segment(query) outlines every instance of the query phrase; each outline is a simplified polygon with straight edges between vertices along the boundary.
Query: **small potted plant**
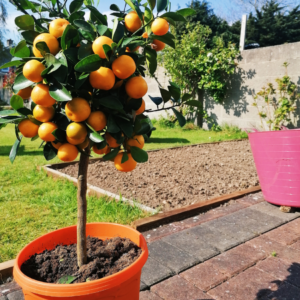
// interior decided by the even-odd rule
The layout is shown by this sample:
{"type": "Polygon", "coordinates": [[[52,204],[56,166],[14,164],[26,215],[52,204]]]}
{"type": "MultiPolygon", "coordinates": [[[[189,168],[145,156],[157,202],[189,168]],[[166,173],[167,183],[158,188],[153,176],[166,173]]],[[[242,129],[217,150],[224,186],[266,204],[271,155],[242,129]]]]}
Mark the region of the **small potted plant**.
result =
{"type": "MultiPolygon", "coordinates": [[[[253,105],[257,107],[259,116],[261,120],[262,131],[255,130],[248,134],[257,171],[260,183],[265,200],[273,204],[290,207],[300,207],[300,129],[289,129],[285,127],[291,124],[297,110],[297,103],[300,97],[298,93],[298,86],[292,82],[287,73],[288,63],[283,64],[286,69],[286,73],[283,77],[276,80],[277,88],[270,83],[254,96],[254,101],[253,105]],[[263,106],[259,107],[258,99],[262,99],[263,106]]],[[[294,119],[294,125],[298,120],[294,119]]]]}
{"type": "MultiPolygon", "coordinates": [[[[113,3],[110,8],[115,19],[112,28],[108,27],[107,17],[94,7],[92,1],[74,0],[68,6],[58,0],[36,2],[13,0],[12,2],[23,15],[16,17],[15,22],[24,39],[10,53],[15,57],[1,68],[16,67],[16,76],[12,87],[14,94],[10,102],[13,110],[0,111],[0,128],[9,123],[14,124],[17,139],[10,152],[10,161],[14,161],[22,138],[41,139],[45,158],[50,160],[56,157],[65,162],[74,161],[80,152],[78,179],[78,225],[51,232],[35,240],[23,248],[17,257],[14,269],[14,278],[22,287],[25,299],[139,299],[139,291],[141,270],[148,257],[147,243],[140,233],[128,227],[116,224],[100,223],[86,224],[86,199],[88,163],[92,148],[94,153],[104,155],[102,161],[113,161],[117,170],[125,172],[133,171],[138,163],[145,163],[149,157],[143,149],[144,141],[154,129],[149,118],[145,114],[145,102],[142,98],[148,90],[144,72],[147,66],[150,76],[155,73],[157,65],[157,53],[167,45],[175,48],[174,37],[169,31],[169,23],[175,26],[177,22],[185,22],[185,17],[195,13],[189,8],[170,13],[169,0],[150,0],[145,4],[125,0],[125,6],[123,10],[113,3]],[[30,95],[32,102],[31,109],[24,107],[24,102],[30,95]],[[157,16],[152,15],[156,6],[157,16]],[[85,19],[86,12],[89,12],[89,19],[85,19]],[[49,13],[46,18],[41,13],[49,13]]],[[[186,121],[175,107],[186,103],[195,104],[188,94],[181,95],[181,89],[171,81],[168,90],[161,88],[162,97],[151,98],[158,106],[172,99],[172,109],[182,127],[186,121]]]]}

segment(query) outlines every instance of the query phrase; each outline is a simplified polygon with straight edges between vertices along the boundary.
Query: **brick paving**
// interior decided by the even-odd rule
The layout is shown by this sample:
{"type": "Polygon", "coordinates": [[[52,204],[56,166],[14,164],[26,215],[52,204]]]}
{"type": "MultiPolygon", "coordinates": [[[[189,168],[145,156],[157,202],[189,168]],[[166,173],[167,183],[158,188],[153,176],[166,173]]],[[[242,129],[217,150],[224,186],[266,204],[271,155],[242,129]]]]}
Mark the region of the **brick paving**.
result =
{"type": "MultiPolygon", "coordinates": [[[[240,300],[300,300],[300,214],[299,210],[287,214],[280,211],[278,207],[265,202],[261,193],[257,193],[232,201],[229,205],[225,205],[187,219],[162,226],[143,233],[148,243],[149,253],[149,258],[142,271],[140,300],[240,300]]],[[[24,299],[20,290],[16,283],[11,283],[0,286],[0,300],[20,300],[24,299]]]]}

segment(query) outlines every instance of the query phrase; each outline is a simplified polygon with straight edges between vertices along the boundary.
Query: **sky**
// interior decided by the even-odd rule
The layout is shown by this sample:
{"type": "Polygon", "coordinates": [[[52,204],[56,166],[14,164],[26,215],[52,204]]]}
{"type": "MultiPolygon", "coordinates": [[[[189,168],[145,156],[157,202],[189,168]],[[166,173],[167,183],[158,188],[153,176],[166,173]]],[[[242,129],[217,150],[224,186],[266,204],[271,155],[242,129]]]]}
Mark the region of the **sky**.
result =
{"type": "MultiPolygon", "coordinates": [[[[14,40],[16,44],[20,40],[20,36],[18,33],[14,20],[16,17],[23,14],[15,9],[15,8],[12,4],[8,3],[7,6],[8,14],[9,16],[5,27],[6,31],[4,33],[4,40],[10,39],[14,40]]],[[[232,0],[211,0],[207,2],[209,2],[212,9],[214,9],[215,13],[220,16],[224,18],[230,19],[230,14],[232,10],[232,0]]],[[[114,4],[118,5],[121,10],[124,6],[124,0],[100,0],[98,7],[97,7],[101,13],[108,15],[109,23],[112,24],[113,17],[109,16],[110,12],[110,5],[114,4]]],[[[171,0],[171,10],[175,10],[179,8],[183,8],[186,7],[190,0],[171,0]]],[[[69,0],[67,3],[67,8],[71,1],[69,0]]],[[[243,12],[241,12],[242,17],[243,12]]]]}

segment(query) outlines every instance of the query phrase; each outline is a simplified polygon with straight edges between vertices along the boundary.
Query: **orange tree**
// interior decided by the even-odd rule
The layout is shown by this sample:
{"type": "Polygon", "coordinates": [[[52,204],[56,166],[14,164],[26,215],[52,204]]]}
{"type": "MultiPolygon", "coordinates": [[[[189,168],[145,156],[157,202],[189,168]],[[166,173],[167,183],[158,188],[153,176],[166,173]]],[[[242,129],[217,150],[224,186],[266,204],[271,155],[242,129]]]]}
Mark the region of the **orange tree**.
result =
{"type": "MultiPolygon", "coordinates": [[[[148,155],[143,149],[145,137],[150,135],[153,127],[149,118],[142,113],[146,110],[143,98],[148,90],[144,72],[147,68],[152,76],[157,69],[157,51],[163,49],[166,44],[175,48],[174,37],[169,31],[169,24],[176,25],[176,22],[185,22],[185,17],[195,12],[188,8],[173,12],[167,10],[171,7],[168,0],[149,0],[144,4],[125,0],[125,6],[123,10],[113,3],[110,8],[114,17],[113,29],[108,27],[107,17],[98,11],[91,0],[73,0],[67,9],[65,0],[63,4],[58,0],[35,2],[24,0],[12,0],[13,4],[24,14],[15,18],[15,23],[24,39],[15,48],[11,49],[13,60],[0,68],[16,67],[16,77],[12,87],[14,94],[10,100],[13,110],[0,112],[0,128],[9,123],[15,124],[16,141],[10,153],[10,161],[14,161],[22,138],[41,139],[45,158],[50,160],[57,156],[61,160],[67,162],[74,160],[80,151],[77,200],[78,204],[77,249],[79,267],[86,263],[86,209],[87,173],[91,147],[96,154],[104,154],[103,161],[113,160],[117,170],[127,172],[133,170],[138,163],[145,163],[148,159],[148,155]],[[23,101],[30,96],[32,100],[31,109],[24,107],[23,101]],[[91,13],[88,21],[84,18],[86,10],[91,13]],[[158,15],[152,14],[155,8],[158,15]]],[[[185,120],[175,108],[190,98],[188,94],[182,95],[179,87],[172,81],[167,89],[160,88],[162,97],[150,97],[160,109],[164,109],[164,102],[172,101],[172,108],[181,125],[185,125],[185,120]]]]}

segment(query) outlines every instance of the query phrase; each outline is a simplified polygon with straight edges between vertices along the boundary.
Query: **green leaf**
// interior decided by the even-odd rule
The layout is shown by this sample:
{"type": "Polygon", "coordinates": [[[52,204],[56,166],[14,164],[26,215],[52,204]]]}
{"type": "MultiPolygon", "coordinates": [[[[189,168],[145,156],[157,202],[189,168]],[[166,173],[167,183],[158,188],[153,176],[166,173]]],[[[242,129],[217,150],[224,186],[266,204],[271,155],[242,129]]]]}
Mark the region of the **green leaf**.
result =
{"type": "Polygon", "coordinates": [[[70,48],[64,51],[63,52],[68,60],[74,64],[76,64],[78,61],[78,48],[70,48]]]}
{"type": "MultiPolygon", "coordinates": [[[[148,24],[146,27],[145,29],[148,34],[149,35],[150,35],[152,31],[151,28],[151,23],[149,24],[148,23],[153,19],[153,15],[152,10],[151,10],[147,7],[145,7],[145,11],[144,16],[145,20],[145,24],[148,24]]],[[[155,4],[155,0],[154,0],[154,4],[155,4]]]]}
{"type": "Polygon", "coordinates": [[[17,91],[25,88],[30,86],[34,84],[32,81],[30,81],[24,77],[23,73],[19,73],[15,79],[13,87],[15,91],[16,89],[17,91]]]}
{"type": "Polygon", "coordinates": [[[59,128],[55,129],[52,133],[56,139],[60,142],[65,143],[67,141],[66,138],[66,131],[59,128]]]}
{"type": "Polygon", "coordinates": [[[180,126],[182,127],[186,124],[186,120],[180,112],[179,112],[174,108],[172,108],[172,109],[174,113],[175,114],[180,126]]]}
{"type": "Polygon", "coordinates": [[[166,0],[157,0],[157,11],[158,13],[162,11],[167,7],[168,1],[166,0]]]}
{"type": "Polygon", "coordinates": [[[69,22],[72,23],[76,20],[80,19],[84,19],[84,17],[85,13],[82,11],[78,11],[73,13],[69,16],[69,22]]]}
{"type": "Polygon", "coordinates": [[[169,31],[168,33],[162,36],[152,35],[151,37],[154,39],[161,41],[175,49],[175,39],[174,35],[172,35],[169,31]]]}
{"type": "Polygon", "coordinates": [[[81,60],[88,56],[93,54],[92,45],[91,43],[87,43],[89,44],[84,44],[79,47],[78,54],[78,59],[81,60]]]}
{"type": "Polygon", "coordinates": [[[87,32],[91,34],[93,39],[95,39],[95,33],[93,27],[87,22],[83,20],[75,20],[74,23],[76,26],[87,32]]]}
{"type": "Polygon", "coordinates": [[[150,9],[153,11],[156,5],[156,0],[147,0],[149,4],[150,9]]]}
{"type": "Polygon", "coordinates": [[[108,28],[106,25],[98,25],[97,27],[97,31],[99,34],[101,36],[105,34],[108,28]]]}
{"type": "Polygon", "coordinates": [[[51,97],[58,101],[71,101],[72,99],[72,97],[70,93],[64,86],[57,82],[56,83],[50,86],[49,93],[51,97]]]}
{"type": "Polygon", "coordinates": [[[175,27],[176,27],[176,23],[173,19],[166,17],[163,18],[169,23],[175,27]]]}
{"type": "Polygon", "coordinates": [[[196,100],[192,100],[188,101],[184,104],[187,105],[192,106],[200,108],[204,107],[203,106],[200,101],[196,100]]]}
{"type": "Polygon", "coordinates": [[[40,125],[43,123],[39,121],[34,118],[33,115],[29,115],[27,116],[30,121],[39,126],[40,125]]]}
{"type": "Polygon", "coordinates": [[[164,17],[172,19],[177,22],[186,22],[186,19],[180,14],[175,13],[177,12],[167,12],[160,16],[162,18],[166,18],[164,17]]]}
{"type": "Polygon", "coordinates": [[[46,57],[44,56],[48,53],[50,53],[50,51],[46,43],[44,42],[38,42],[35,46],[40,52],[43,57],[46,57]]]}
{"type": "Polygon", "coordinates": [[[32,30],[27,30],[29,31],[25,31],[21,32],[22,37],[23,36],[27,43],[32,45],[34,40],[40,33],[32,30]]]}
{"type": "Polygon", "coordinates": [[[103,156],[103,160],[106,161],[110,160],[115,158],[119,152],[119,147],[112,150],[112,151],[107,154],[103,156]]]}
{"type": "Polygon", "coordinates": [[[32,115],[32,111],[29,109],[25,107],[22,107],[17,110],[18,112],[19,113],[25,116],[32,115]]]}
{"type": "Polygon", "coordinates": [[[110,10],[115,11],[120,11],[119,7],[115,4],[113,4],[110,6],[110,10]]]}
{"type": "Polygon", "coordinates": [[[83,0],[75,0],[71,2],[69,8],[69,10],[71,14],[78,11],[83,5],[83,0]]]}
{"type": "Polygon", "coordinates": [[[160,88],[160,92],[165,103],[169,101],[170,99],[171,101],[171,96],[172,96],[170,92],[167,90],[160,88]]]}
{"type": "Polygon", "coordinates": [[[148,47],[145,47],[145,52],[146,60],[149,70],[149,71],[152,76],[155,72],[157,68],[157,52],[155,50],[148,47]]]}
{"type": "Polygon", "coordinates": [[[0,67],[0,70],[6,68],[16,66],[23,65],[21,64],[25,63],[19,60],[14,60],[12,61],[11,61],[5,64],[0,67]]]}
{"type": "Polygon", "coordinates": [[[111,133],[116,133],[120,131],[120,130],[113,116],[111,115],[109,115],[107,121],[107,131],[111,133]]]}
{"type": "Polygon", "coordinates": [[[22,58],[25,57],[29,57],[30,55],[30,49],[28,48],[25,40],[21,40],[18,45],[14,48],[11,54],[16,57],[22,58]]]}
{"type": "Polygon", "coordinates": [[[188,100],[192,97],[192,94],[185,93],[182,97],[182,102],[184,102],[188,100]]]}
{"type": "Polygon", "coordinates": [[[189,8],[182,8],[184,9],[177,10],[176,13],[182,15],[184,17],[195,15],[198,13],[193,9],[189,8]]]}
{"type": "Polygon", "coordinates": [[[148,156],[147,152],[137,147],[133,146],[131,146],[130,149],[131,154],[133,159],[137,162],[140,163],[144,163],[148,161],[148,156]]]}
{"type": "Polygon", "coordinates": [[[34,30],[34,20],[32,16],[28,15],[23,15],[15,18],[15,23],[20,29],[25,30],[34,30]]]}
{"type": "Polygon", "coordinates": [[[43,151],[44,156],[47,161],[51,160],[56,157],[57,153],[55,148],[52,146],[50,142],[49,142],[45,144],[43,151]]]}
{"type": "Polygon", "coordinates": [[[163,98],[161,97],[153,97],[149,95],[150,99],[158,106],[159,105],[163,102],[163,98]]]}
{"type": "Polygon", "coordinates": [[[14,110],[0,110],[0,116],[8,116],[13,115],[18,113],[14,110]]]}
{"type": "Polygon", "coordinates": [[[121,118],[117,118],[115,119],[117,124],[122,131],[127,137],[131,137],[133,133],[133,125],[131,121],[128,121],[121,118]]]}
{"type": "Polygon", "coordinates": [[[122,164],[126,162],[126,160],[127,162],[129,158],[127,152],[123,152],[121,163],[122,164]]]}
{"type": "Polygon", "coordinates": [[[102,46],[106,57],[107,61],[109,61],[110,52],[112,51],[111,47],[109,45],[105,44],[102,46]]]}
{"type": "Polygon", "coordinates": [[[23,136],[21,134],[20,139],[17,139],[12,147],[11,151],[9,155],[9,160],[10,158],[11,163],[13,163],[16,157],[21,141],[23,136]]]}
{"type": "Polygon", "coordinates": [[[138,99],[130,98],[132,99],[127,100],[126,105],[126,107],[128,107],[133,110],[137,110],[141,107],[142,103],[142,98],[138,99]]]}
{"type": "Polygon", "coordinates": [[[86,7],[90,10],[93,15],[98,21],[99,23],[104,25],[108,25],[107,22],[107,20],[104,15],[103,15],[94,7],[90,5],[86,5],[86,7]]]}
{"type": "Polygon", "coordinates": [[[89,135],[90,140],[91,140],[96,143],[102,143],[100,142],[104,141],[104,139],[99,133],[95,132],[91,132],[89,135]]]}
{"type": "Polygon", "coordinates": [[[139,36],[134,36],[132,37],[127,38],[127,36],[122,42],[122,47],[125,47],[126,46],[133,41],[138,40],[136,39],[141,39],[141,37],[139,36]]]}
{"type": "Polygon", "coordinates": [[[18,116],[8,116],[12,118],[3,118],[5,117],[0,118],[0,124],[4,124],[13,123],[18,120],[22,119],[24,117],[18,116]]]}
{"type": "Polygon", "coordinates": [[[101,66],[102,65],[102,61],[98,54],[94,54],[86,57],[80,61],[75,65],[75,71],[80,72],[90,72],[98,70],[101,66]]]}
{"type": "Polygon", "coordinates": [[[71,25],[67,25],[65,29],[61,38],[61,46],[63,50],[65,50],[73,46],[75,46],[80,42],[78,30],[73,26],[71,25]]]}
{"type": "Polygon", "coordinates": [[[114,21],[112,36],[113,41],[117,43],[123,38],[125,32],[124,27],[124,25],[123,25],[119,22],[117,18],[115,18],[114,21]]]}
{"type": "Polygon", "coordinates": [[[101,105],[105,107],[118,110],[118,109],[122,109],[123,107],[122,103],[119,101],[118,97],[114,96],[111,95],[100,99],[93,99],[93,103],[96,105],[101,105]]]}
{"type": "Polygon", "coordinates": [[[126,3],[135,11],[136,11],[140,19],[143,21],[143,14],[140,9],[137,2],[137,5],[135,4],[130,0],[125,0],[126,3]]]}
{"type": "Polygon", "coordinates": [[[173,82],[171,82],[169,83],[172,85],[168,86],[168,88],[172,96],[175,100],[176,101],[178,101],[180,98],[181,94],[181,90],[179,86],[173,82]]]}

